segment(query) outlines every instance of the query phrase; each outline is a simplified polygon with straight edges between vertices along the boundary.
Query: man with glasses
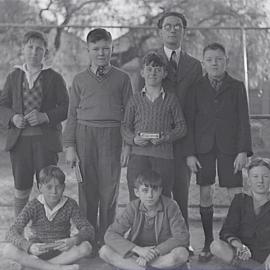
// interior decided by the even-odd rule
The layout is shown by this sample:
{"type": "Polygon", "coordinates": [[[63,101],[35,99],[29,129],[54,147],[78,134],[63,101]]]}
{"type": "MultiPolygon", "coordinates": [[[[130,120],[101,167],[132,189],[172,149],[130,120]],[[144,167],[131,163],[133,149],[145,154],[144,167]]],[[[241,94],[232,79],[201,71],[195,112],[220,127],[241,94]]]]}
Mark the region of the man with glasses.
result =
{"type": "MultiPolygon", "coordinates": [[[[202,69],[199,61],[182,50],[182,45],[187,25],[186,17],[182,14],[174,11],[163,13],[158,22],[159,33],[164,47],[159,49],[159,53],[163,56],[167,64],[168,75],[163,81],[163,85],[164,89],[172,89],[176,94],[184,112],[189,109],[186,106],[186,94],[192,87],[202,76],[202,69]]],[[[185,152],[184,148],[185,144],[185,137],[184,139],[180,139],[174,143],[175,173],[175,181],[173,191],[173,196],[180,208],[187,225],[188,225],[188,196],[190,181],[190,172],[186,164],[185,152]]]]}

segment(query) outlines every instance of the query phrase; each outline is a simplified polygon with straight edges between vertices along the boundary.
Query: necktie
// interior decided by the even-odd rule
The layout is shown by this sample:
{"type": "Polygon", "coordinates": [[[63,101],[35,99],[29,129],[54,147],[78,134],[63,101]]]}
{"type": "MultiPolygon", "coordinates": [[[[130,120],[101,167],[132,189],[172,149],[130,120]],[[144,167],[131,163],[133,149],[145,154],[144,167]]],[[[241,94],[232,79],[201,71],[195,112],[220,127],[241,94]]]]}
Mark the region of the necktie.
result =
{"type": "Polygon", "coordinates": [[[177,70],[177,56],[175,51],[172,51],[170,59],[170,64],[174,72],[178,71],[177,70]]]}
{"type": "Polygon", "coordinates": [[[99,78],[103,76],[104,74],[104,66],[98,66],[96,73],[97,77],[99,77],[99,78]]]}
{"type": "Polygon", "coordinates": [[[219,91],[220,87],[221,87],[222,81],[216,80],[217,79],[212,79],[210,82],[213,88],[217,91],[219,91]]]}

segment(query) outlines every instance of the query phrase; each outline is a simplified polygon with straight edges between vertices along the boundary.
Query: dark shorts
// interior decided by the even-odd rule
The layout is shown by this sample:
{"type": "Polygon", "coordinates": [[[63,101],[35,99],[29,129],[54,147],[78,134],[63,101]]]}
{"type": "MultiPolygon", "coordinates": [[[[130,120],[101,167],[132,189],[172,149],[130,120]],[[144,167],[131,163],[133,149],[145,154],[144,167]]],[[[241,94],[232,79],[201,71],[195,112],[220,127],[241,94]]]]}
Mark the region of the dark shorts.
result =
{"type": "Polygon", "coordinates": [[[61,254],[62,253],[61,251],[52,249],[53,250],[49,250],[49,251],[38,256],[40,259],[45,260],[49,260],[61,254]]]}
{"type": "Polygon", "coordinates": [[[197,176],[197,184],[201,186],[206,186],[211,185],[215,183],[216,173],[217,171],[219,182],[219,186],[228,188],[241,187],[243,186],[242,172],[238,171],[235,175],[234,172],[234,161],[237,155],[231,155],[222,153],[215,148],[213,150],[207,153],[203,154],[198,154],[198,158],[202,168],[198,171],[197,176]]]}
{"type": "Polygon", "coordinates": [[[58,161],[58,157],[57,153],[50,150],[47,147],[43,142],[42,136],[35,135],[37,136],[21,136],[15,146],[10,152],[10,155],[14,180],[15,188],[19,190],[25,190],[30,189],[33,185],[33,180],[35,173],[38,181],[38,174],[41,169],[49,165],[56,165],[58,161]]]}

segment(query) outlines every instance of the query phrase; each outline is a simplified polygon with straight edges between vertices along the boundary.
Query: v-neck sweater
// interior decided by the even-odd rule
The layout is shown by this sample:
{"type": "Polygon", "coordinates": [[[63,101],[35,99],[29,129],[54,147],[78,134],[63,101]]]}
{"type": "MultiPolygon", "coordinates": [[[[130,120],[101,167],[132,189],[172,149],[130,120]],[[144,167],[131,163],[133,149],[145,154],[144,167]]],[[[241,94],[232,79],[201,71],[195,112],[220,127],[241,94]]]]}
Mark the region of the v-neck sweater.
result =
{"type": "Polygon", "coordinates": [[[95,75],[90,69],[85,70],[75,76],[70,93],[70,100],[68,118],[65,129],[64,136],[64,142],[65,146],[71,146],[75,144],[75,138],[76,122],[87,126],[98,127],[119,127],[124,114],[124,110],[129,98],[132,94],[132,89],[129,75],[123,71],[113,66],[112,65],[111,69],[100,78],[95,75]]]}
{"type": "Polygon", "coordinates": [[[94,230],[86,218],[80,215],[80,211],[77,202],[73,199],[69,198],[61,209],[60,208],[53,220],[49,221],[45,213],[44,205],[39,200],[35,198],[26,205],[6,234],[6,240],[10,242],[17,247],[26,251],[28,251],[32,243],[36,242],[41,243],[50,243],[60,239],[68,238],[70,237],[71,219],[78,231],[76,235],[78,239],[78,244],[83,241],[94,241],[94,230]],[[28,241],[24,236],[24,230],[26,226],[30,221],[32,222],[30,226],[31,234],[28,241]]]}

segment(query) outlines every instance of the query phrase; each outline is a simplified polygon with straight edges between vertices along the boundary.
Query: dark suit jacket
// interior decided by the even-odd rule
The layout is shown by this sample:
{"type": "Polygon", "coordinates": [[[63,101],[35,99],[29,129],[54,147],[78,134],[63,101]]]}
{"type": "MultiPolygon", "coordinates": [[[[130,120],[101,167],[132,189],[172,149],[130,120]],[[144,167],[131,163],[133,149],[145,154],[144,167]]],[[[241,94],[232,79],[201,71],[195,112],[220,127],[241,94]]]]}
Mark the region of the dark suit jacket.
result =
{"type": "MultiPolygon", "coordinates": [[[[49,123],[43,124],[41,126],[43,134],[43,138],[44,142],[51,151],[58,152],[62,151],[62,145],[61,138],[62,130],[61,121],[65,120],[67,116],[68,106],[68,95],[64,80],[60,74],[51,69],[41,71],[40,75],[43,93],[43,97],[40,111],[46,113],[49,119],[49,123]]],[[[17,68],[9,74],[0,97],[0,122],[3,127],[8,128],[7,140],[5,149],[8,151],[12,150],[21,134],[22,130],[17,128],[9,123],[11,119],[15,114],[23,114],[22,83],[24,73],[21,69],[17,68]]]]}
{"type": "Polygon", "coordinates": [[[219,91],[212,88],[207,75],[200,80],[188,94],[187,101],[188,110],[186,116],[188,131],[185,143],[185,148],[187,156],[199,153],[206,153],[212,150],[214,143],[220,151],[227,154],[237,154],[241,152],[247,152],[249,156],[252,154],[251,145],[251,136],[248,109],[246,90],[243,82],[236,80],[227,74],[219,91]]]}

